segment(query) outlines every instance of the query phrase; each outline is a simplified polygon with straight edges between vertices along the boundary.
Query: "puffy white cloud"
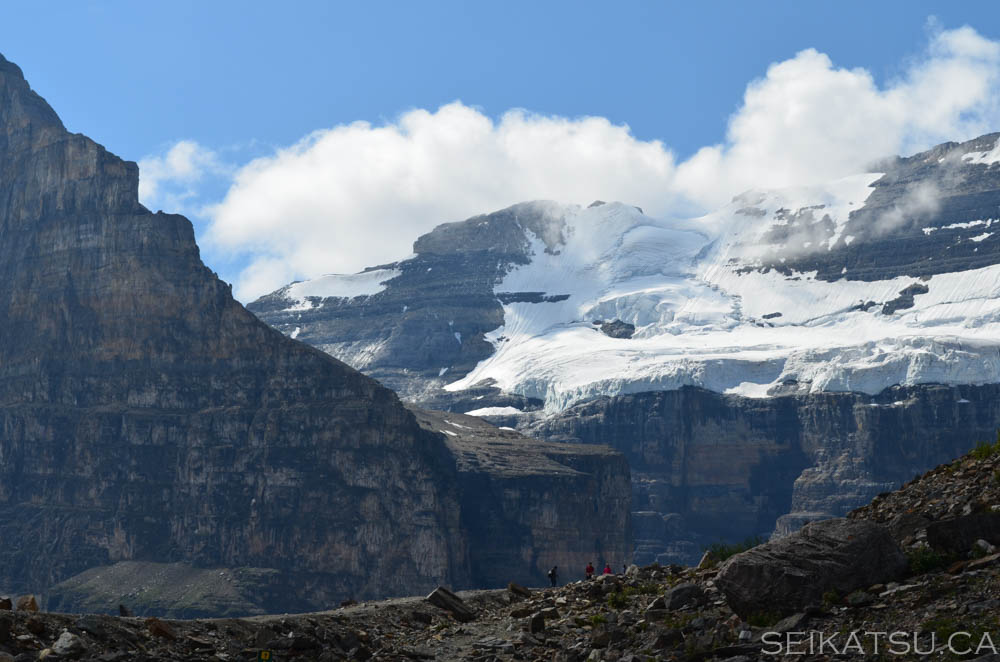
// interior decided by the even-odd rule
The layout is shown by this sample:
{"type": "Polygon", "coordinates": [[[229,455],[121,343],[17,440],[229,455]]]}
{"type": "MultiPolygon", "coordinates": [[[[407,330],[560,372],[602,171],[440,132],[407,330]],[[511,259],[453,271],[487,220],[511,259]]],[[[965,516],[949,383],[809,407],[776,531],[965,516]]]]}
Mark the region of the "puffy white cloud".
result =
{"type": "MultiPolygon", "coordinates": [[[[203,239],[210,250],[249,255],[249,264],[235,280],[236,294],[245,301],[297,279],[332,272],[349,272],[406,256],[415,238],[440,223],[462,219],[534,198],[586,204],[595,199],[627,201],[660,216],[688,214],[693,204],[706,210],[747,189],[807,184],[857,173],[878,158],[919,150],[941,141],[967,139],[998,127],[998,84],[1000,45],[967,27],[932,34],[925,53],[911,61],[900,76],[880,86],[867,70],[837,68],[828,56],[810,48],[769,67],[764,77],[748,84],[741,107],[730,117],[724,142],[704,148],[681,164],[661,141],[639,141],[626,127],[598,117],[565,118],[510,111],[495,121],[458,101],[433,111],[411,110],[383,127],[360,122],[315,132],[291,147],[253,161],[238,171],[224,200],[208,211],[212,221],[203,239]]],[[[184,157],[176,167],[154,162],[162,172],[186,173],[184,157]]],[[[154,190],[166,176],[154,174],[148,185],[154,190]]]]}
{"type": "Polygon", "coordinates": [[[742,106],[730,120],[726,144],[704,148],[679,166],[674,187],[704,204],[713,205],[727,201],[733,193],[752,188],[771,188],[812,183],[858,173],[875,160],[893,155],[911,153],[940,142],[969,138],[998,128],[998,75],[1000,71],[1000,43],[985,39],[969,27],[934,34],[923,57],[913,61],[903,76],[880,88],[866,69],[836,69],[828,56],[808,48],[793,58],[770,66],[765,77],[748,85],[742,106]]]}
{"type": "Polygon", "coordinates": [[[191,140],[183,140],[173,144],[165,154],[147,157],[139,161],[140,176],[138,193],[141,203],[152,209],[166,209],[172,212],[189,213],[188,202],[198,197],[198,185],[207,174],[223,174],[232,170],[222,164],[215,152],[191,140]]]}
{"type": "Polygon", "coordinates": [[[597,198],[627,200],[659,209],[667,209],[674,194],[668,186],[674,169],[674,156],[658,142],[642,142],[631,135],[627,126],[616,126],[601,117],[570,119],[535,115],[519,110],[508,112],[496,122],[475,109],[455,101],[432,112],[417,109],[403,114],[395,123],[378,127],[362,122],[316,132],[290,148],[252,162],[237,173],[232,188],[212,214],[213,223],[203,240],[211,247],[246,250],[255,257],[235,286],[241,298],[253,297],[287,283],[292,276],[313,276],[331,271],[348,272],[407,256],[416,237],[443,222],[459,220],[526,200],[543,198],[587,204],[597,198]]]}

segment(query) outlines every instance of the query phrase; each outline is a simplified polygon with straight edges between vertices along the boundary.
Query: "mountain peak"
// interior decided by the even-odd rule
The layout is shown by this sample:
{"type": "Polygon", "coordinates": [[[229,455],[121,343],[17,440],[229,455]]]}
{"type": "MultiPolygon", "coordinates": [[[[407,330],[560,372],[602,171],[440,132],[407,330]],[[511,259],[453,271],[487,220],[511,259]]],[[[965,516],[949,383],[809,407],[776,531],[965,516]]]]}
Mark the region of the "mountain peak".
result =
{"type": "Polygon", "coordinates": [[[53,128],[64,131],[64,126],[55,112],[43,98],[31,89],[19,66],[0,55],[0,133],[6,133],[10,142],[16,142],[16,138],[37,134],[42,128],[53,128]]]}

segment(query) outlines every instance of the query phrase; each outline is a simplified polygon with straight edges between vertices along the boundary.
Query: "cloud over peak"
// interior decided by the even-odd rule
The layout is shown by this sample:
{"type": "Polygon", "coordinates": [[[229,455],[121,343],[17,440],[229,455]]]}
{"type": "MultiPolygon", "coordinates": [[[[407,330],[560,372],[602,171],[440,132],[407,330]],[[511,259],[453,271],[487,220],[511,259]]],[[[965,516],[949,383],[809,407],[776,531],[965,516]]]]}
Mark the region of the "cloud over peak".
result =
{"type": "Polygon", "coordinates": [[[525,200],[547,198],[585,203],[595,198],[623,199],[664,209],[670,207],[670,180],[674,171],[674,157],[661,143],[638,141],[627,128],[597,117],[571,119],[537,115],[521,110],[509,111],[496,121],[459,101],[432,111],[417,109],[402,114],[396,122],[378,127],[364,121],[315,132],[298,143],[271,156],[255,160],[239,171],[225,199],[214,210],[206,244],[249,251],[257,256],[237,288],[242,296],[253,296],[275,288],[297,276],[356,271],[373,264],[395,260],[409,253],[415,238],[440,223],[462,219],[525,200]]]}
{"type": "MultiPolygon", "coordinates": [[[[868,70],[838,68],[827,55],[810,48],[769,67],[762,77],[747,84],[741,105],[729,120],[722,143],[704,147],[681,163],[663,142],[638,140],[627,127],[600,117],[566,118],[513,110],[494,120],[475,108],[456,101],[434,110],[414,109],[381,126],[359,122],[316,131],[295,144],[238,169],[225,199],[210,209],[210,227],[203,238],[207,250],[249,255],[249,264],[235,281],[237,295],[246,301],[293,280],[331,272],[350,272],[408,255],[413,239],[440,223],[459,220],[525,200],[548,199],[585,204],[594,199],[619,200],[638,205],[654,216],[691,215],[693,210],[711,208],[748,189],[807,185],[861,172],[869,163],[886,156],[911,153],[943,141],[967,139],[1000,127],[1000,45],[965,27],[954,30],[934,30],[923,53],[909,61],[899,77],[880,85],[868,70]]],[[[140,164],[147,194],[161,190],[171,176],[182,183],[188,173],[213,166],[195,150],[171,156],[180,143],[161,160],[151,159],[140,164]]]]}

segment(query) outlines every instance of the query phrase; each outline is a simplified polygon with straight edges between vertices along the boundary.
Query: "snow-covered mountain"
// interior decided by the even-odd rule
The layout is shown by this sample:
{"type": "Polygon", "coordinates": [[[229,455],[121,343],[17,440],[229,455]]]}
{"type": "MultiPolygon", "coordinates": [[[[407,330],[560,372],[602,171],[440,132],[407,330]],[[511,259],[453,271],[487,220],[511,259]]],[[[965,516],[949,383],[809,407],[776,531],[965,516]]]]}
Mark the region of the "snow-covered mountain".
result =
{"type": "MultiPolygon", "coordinates": [[[[551,412],[594,397],[692,386],[753,397],[823,391],[877,393],[894,384],[1000,382],[1000,205],[973,199],[1000,183],[1000,152],[983,138],[962,146],[949,145],[889,166],[890,173],[866,173],[813,188],[745,193],[724,208],[702,218],[682,221],[651,219],[636,208],[618,203],[578,206],[533,202],[465,222],[480,228],[510,220],[523,225],[525,244],[517,254],[501,252],[486,269],[486,287],[456,281],[452,297],[490,286],[502,310],[502,323],[484,333],[466,328],[443,309],[437,317],[448,346],[434,366],[445,390],[456,393],[487,380],[506,392],[542,401],[551,412]],[[491,349],[475,366],[456,365],[464,339],[489,342],[491,349]],[[881,252],[887,243],[899,246],[899,262],[858,266],[865,247],[881,252]],[[629,339],[602,334],[601,323],[619,320],[635,328],[629,339]],[[915,186],[906,178],[914,170],[927,169],[915,186]],[[960,219],[943,213],[950,197],[949,210],[962,212],[960,219]],[[972,185],[976,195],[961,194],[972,185]]],[[[406,328],[418,311],[395,292],[414,278],[411,266],[431,272],[418,243],[416,255],[403,262],[354,275],[330,276],[288,286],[250,306],[262,317],[290,335],[315,344],[362,370],[401,361],[403,369],[420,370],[393,352],[391,333],[364,339],[324,339],[325,307],[363,309],[379,298],[402,300],[395,312],[399,331],[406,328]]],[[[458,244],[447,249],[473,255],[482,247],[458,244]]],[[[444,266],[445,278],[462,276],[444,266]]]]}
{"type": "MultiPolygon", "coordinates": [[[[351,276],[330,276],[288,286],[249,305],[261,318],[287,334],[317,346],[376,377],[415,401],[526,427],[551,438],[601,440],[552,422],[578,420],[580,408],[633,395],[676,391],[689,386],[746,403],[742,408],[779,407],[782,398],[801,403],[834,393],[878,407],[892,389],[1000,384],[1000,133],[960,144],[948,143],[912,157],[885,160],[870,171],[815,187],[747,192],[723,208],[697,219],[654,219],[628,204],[595,202],[588,207],[534,201],[438,228],[417,240],[410,258],[351,276]]],[[[838,464],[842,481],[856,481],[858,495],[880,489],[898,479],[880,480],[878,467],[845,472],[838,464]]],[[[799,447],[809,457],[791,482],[805,485],[806,472],[841,460],[799,447]]],[[[908,472],[969,441],[956,438],[897,469],[908,472]]],[[[816,509],[815,499],[797,504],[792,483],[787,505],[769,505],[770,511],[816,509]]],[[[982,413],[968,434],[978,434],[999,422],[982,413]]],[[[821,515],[848,506],[821,507],[821,515]]],[[[954,403],[967,398],[956,390],[954,403]]]]}

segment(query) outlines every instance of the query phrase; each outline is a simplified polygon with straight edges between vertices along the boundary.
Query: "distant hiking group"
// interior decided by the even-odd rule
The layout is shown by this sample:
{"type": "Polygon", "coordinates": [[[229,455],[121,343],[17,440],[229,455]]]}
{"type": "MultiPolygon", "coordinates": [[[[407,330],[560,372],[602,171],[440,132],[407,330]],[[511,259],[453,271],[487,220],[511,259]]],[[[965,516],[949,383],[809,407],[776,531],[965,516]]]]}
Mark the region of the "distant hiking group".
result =
{"type": "MultiPolygon", "coordinates": [[[[550,581],[552,587],[557,586],[558,578],[558,566],[554,566],[548,571],[547,575],[550,581]]],[[[592,562],[589,561],[584,571],[586,581],[594,578],[596,572],[592,562]]],[[[602,574],[607,575],[614,574],[612,569],[610,563],[606,563],[604,568],[602,574]]],[[[626,570],[626,566],[622,565],[622,573],[625,574],[626,570]]]]}

